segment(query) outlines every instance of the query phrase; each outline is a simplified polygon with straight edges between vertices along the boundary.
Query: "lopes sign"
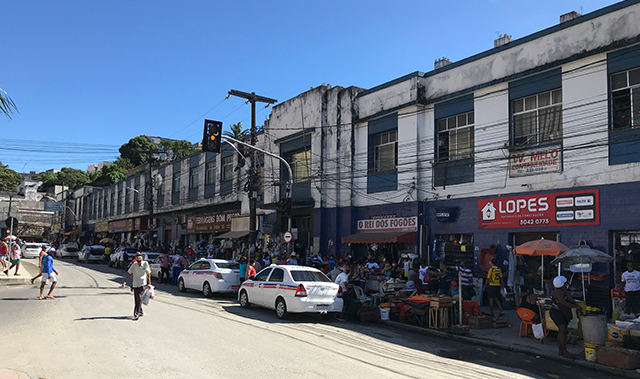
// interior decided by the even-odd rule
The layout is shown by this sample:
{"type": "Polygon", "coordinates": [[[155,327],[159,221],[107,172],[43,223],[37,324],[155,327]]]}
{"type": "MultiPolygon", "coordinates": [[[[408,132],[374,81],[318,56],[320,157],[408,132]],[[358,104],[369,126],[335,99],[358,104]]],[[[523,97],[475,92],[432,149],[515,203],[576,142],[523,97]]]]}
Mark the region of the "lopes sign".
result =
{"type": "Polygon", "coordinates": [[[357,227],[358,232],[369,232],[392,231],[396,231],[400,232],[405,231],[409,232],[413,231],[417,231],[417,216],[414,217],[398,218],[370,219],[372,220],[358,220],[357,227]]]}
{"type": "Polygon", "coordinates": [[[596,189],[579,191],[552,193],[495,198],[478,200],[478,229],[537,227],[564,226],[587,225],[599,225],[599,191],[596,189]]]}

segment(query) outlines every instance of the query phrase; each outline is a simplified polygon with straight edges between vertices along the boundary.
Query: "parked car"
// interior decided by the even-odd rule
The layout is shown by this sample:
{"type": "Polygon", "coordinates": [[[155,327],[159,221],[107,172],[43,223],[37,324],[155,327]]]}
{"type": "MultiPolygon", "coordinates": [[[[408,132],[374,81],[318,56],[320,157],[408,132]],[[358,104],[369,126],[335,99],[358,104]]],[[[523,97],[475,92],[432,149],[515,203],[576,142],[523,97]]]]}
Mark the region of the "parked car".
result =
{"type": "Polygon", "coordinates": [[[85,249],[84,248],[78,251],[76,258],[78,262],[82,261],[95,262],[102,262],[104,258],[105,247],[101,245],[93,245],[89,247],[88,252],[85,253],[85,249]],[[86,253],[88,255],[85,257],[86,253]]]}
{"type": "Polygon", "coordinates": [[[79,249],[74,245],[72,245],[62,244],[56,251],[56,256],[60,258],[73,257],[77,257],[79,249]]]}
{"type": "Polygon", "coordinates": [[[38,243],[27,243],[22,247],[21,251],[23,259],[24,258],[38,258],[42,247],[42,245],[38,243]]]}
{"type": "Polygon", "coordinates": [[[118,249],[110,254],[109,266],[124,269],[128,268],[129,264],[139,249],[134,248],[124,248],[122,249],[118,249]]]}
{"type": "MultiPolygon", "coordinates": [[[[160,282],[161,273],[160,260],[160,256],[158,256],[154,261],[149,264],[150,266],[152,279],[156,279],[160,282]]],[[[171,274],[172,276],[171,269],[171,265],[174,260],[178,257],[181,257],[178,255],[169,255],[169,260],[170,264],[169,269],[169,279],[171,279],[171,274]]]]}
{"type": "Polygon", "coordinates": [[[185,292],[189,289],[201,291],[206,298],[215,292],[222,293],[229,293],[237,291],[240,286],[239,273],[239,263],[234,261],[221,260],[215,259],[202,259],[193,263],[180,273],[178,281],[178,288],[180,292],[185,292]]]}
{"type": "Polygon", "coordinates": [[[244,308],[249,308],[252,304],[276,310],[276,315],[281,319],[286,318],[288,313],[318,313],[326,315],[342,311],[343,303],[341,286],[332,282],[327,276],[316,268],[301,266],[279,266],[271,265],[260,271],[257,275],[250,277],[241,285],[238,295],[240,305],[244,308]]]}

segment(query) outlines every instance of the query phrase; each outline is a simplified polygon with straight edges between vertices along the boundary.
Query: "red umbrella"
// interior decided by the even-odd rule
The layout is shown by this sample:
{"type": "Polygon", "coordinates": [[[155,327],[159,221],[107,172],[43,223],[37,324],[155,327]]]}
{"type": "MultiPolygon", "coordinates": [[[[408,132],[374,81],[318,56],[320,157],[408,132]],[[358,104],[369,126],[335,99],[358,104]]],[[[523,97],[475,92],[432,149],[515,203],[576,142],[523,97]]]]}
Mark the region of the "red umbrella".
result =
{"type": "MultiPolygon", "coordinates": [[[[570,249],[568,247],[556,241],[541,239],[527,242],[515,248],[513,253],[520,255],[541,256],[541,267],[544,267],[544,256],[557,256],[570,249]]],[[[542,290],[544,290],[544,268],[542,271],[542,290]]]]}

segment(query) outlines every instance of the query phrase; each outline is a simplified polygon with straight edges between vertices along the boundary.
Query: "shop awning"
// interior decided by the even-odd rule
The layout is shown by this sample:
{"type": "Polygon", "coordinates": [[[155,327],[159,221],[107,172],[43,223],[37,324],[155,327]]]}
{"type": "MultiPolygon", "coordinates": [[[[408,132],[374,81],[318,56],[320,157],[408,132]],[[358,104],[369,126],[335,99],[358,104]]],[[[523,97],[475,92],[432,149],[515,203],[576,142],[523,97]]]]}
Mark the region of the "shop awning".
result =
{"type": "Polygon", "coordinates": [[[415,232],[368,232],[362,233],[356,233],[342,238],[342,243],[415,243],[415,232]]]}
{"type": "Polygon", "coordinates": [[[250,234],[250,232],[248,231],[231,231],[218,236],[214,237],[214,239],[230,239],[241,238],[246,236],[250,234]]]}

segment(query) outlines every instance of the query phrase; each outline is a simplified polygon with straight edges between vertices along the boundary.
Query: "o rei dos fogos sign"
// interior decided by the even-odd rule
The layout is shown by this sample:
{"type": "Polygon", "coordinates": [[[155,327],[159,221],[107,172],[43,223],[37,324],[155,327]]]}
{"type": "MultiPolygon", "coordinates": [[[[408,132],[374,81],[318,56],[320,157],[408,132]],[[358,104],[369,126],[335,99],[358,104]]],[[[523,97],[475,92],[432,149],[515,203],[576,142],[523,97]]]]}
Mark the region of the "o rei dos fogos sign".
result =
{"type": "Polygon", "coordinates": [[[412,217],[398,218],[370,219],[372,220],[358,220],[357,225],[357,232],[364,232],[414,232],[418,230],[418,219],[417,215],[412,217]]]}
{"type": "Polygon", "coordinates": [[[577,191],[515,196],[485,199],[478,200],[478,229],[541,227],[564,226],[599,225],[599,189],[577,191]]]}

